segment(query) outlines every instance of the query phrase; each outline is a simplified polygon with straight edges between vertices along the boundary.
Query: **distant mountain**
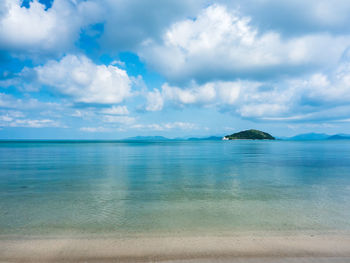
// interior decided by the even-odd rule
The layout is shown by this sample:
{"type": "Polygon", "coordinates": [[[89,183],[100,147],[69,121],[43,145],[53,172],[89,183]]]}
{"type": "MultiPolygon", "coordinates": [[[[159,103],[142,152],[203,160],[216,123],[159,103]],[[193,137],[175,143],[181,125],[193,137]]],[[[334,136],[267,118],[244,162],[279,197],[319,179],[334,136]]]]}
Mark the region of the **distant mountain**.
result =
{"type": "MultiPolygon", "coordinates": [[[[161,136],[139,136],[122,139],[125,141],[216,141],[224,139],[225,140],[245,139],[254,140],[275,140],[276,138],[267,133],[257,130],[247,130],[243,131],[222,137],[217,136],[201,137],[179,138],[172,139],[161,136]]],[[[328,140],[350,140],[350,134],[339,134],[331,135],[320,133],[304,133],[306,134],[301,134],[291,137],[278,137],[277,140],[302,141],[307,141],[328,140]]]]}
{"type": "Polygon", "coordinates": [[[173,140],[162,136],[137,136],[135,137],[130,137],[123,140],[132,141],[168,141],[173,140]]]}
{"type": "Polygon", "coordinates": [[[225,140],[238,140],[242,139],[253,140],[275,140],[275,138],[269,134],[258,130],[250,129],[252,130],[247,130],[232,134],[233,135],[228,135],[223,138],[225,140]]]}
{"type": "Polygon", "coordinates": [[[211,137],[197,138],[189,138],[186,140],[193,141],[211,141],[222,140],[222,137],[214,136],[209,136],[211,137]]]}
{"type": "Polygon", "coordinates": [[[302,141],[323,140],[350,140],[350,135],[346,134],[340,134],[330,135],[322,133],[307,133],[305,134],[300,134],[292,137],[286,138],[280,138],[283,140],[302,141]]]}
{"type": "Polygon", "coordinates": [[[222,140],[222,137],[215,136],[205,137],[200,137],[182,138],[178,138],[172,139],[161,136],[138,136],[134,137],[130,137],[123,140],[126,141],[205,141],[222,140]]]}
{"type": "Polygon", "coordinates": [[[342,134],[338,134],[336,135],[330,136],[326,139],[329,140],[350,140],[350,135],[342,134]]]}
{"type": "Polygon", "coordinates": [[[331,136],[326,134],[320,133],[304,133],[306,134],[301,134],[288,138],[285,139],[288,140],[294,140],[298,141],[309,140],[325,140],[329,138],[331,136]]]}

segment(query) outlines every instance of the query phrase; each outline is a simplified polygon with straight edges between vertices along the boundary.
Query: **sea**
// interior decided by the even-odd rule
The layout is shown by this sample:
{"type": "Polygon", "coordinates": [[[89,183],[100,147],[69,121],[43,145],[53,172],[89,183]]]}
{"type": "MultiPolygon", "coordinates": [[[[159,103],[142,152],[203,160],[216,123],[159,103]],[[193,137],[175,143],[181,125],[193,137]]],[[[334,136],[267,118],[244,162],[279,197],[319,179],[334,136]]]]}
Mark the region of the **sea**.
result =
{"type": "Polygon", "coordinates": [[[198,235],[279,232],[304,233],[350,231],[350,141],[243,141],[131,141],[0,141],[0,236],[57,236],[61,235],[84,236],[102,235],[123,237],[133,235],[198,235]]]}

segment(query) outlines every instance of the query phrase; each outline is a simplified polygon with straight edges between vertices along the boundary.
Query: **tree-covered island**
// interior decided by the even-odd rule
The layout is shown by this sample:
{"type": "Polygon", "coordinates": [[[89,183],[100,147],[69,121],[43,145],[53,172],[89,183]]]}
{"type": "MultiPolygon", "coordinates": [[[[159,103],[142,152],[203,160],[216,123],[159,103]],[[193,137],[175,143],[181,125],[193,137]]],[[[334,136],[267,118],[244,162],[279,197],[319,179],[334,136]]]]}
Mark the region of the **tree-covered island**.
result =
{"type": "Polygon", "coordinates": [[[251,130],[247,130],[236,133],[229,135],[223,137],[223,140],[275,140],[275,138],[269,134],[258,130],[250,129],[251,130]]]}

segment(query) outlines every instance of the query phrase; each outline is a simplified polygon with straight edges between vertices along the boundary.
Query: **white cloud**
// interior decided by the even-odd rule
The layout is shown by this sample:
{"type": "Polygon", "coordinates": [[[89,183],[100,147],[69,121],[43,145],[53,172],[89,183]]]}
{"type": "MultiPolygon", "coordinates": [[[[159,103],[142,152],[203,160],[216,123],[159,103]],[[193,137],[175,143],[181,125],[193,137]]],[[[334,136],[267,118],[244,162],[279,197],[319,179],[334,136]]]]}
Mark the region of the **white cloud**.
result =
{"type": "Polygon", "coordinates": [[[235,82],[226,82],[219,81],[215,82],[211,82],[201,85],[196,84],[195,82],[191,83],[190,87],[182,88],[175,86],[171,86],[167,83],[161,86],[161,91],[157,89],[150,92],[146,95],[147,100],[146,111],[161,111],[165,103],[169,103],[173,105],[183,107],[187,105],[195,105],[199,106],[214,105],[218,103],[231,104],[231,105],[235,104],[240,94],[240,90],[242,89],[243,83],[239,81],[235,82]]]}
{"type": "Polygon", "coordinates": [[[309,99],[313,99],[324,103],[332,104],[349,103],[350,101],[350,61],[345,63],[341,63],[331,74],[325,75],[327,74],[318,73],[314,74],[308,79],[303,82],[304,91],[309,99]]]}
{"type": "Polygon", "coordinates": [[[76,117],[83,117],[85,114],[85,112],[80,110],[75,110],[71,115],[71,116],[76,117]]]}
{"type": "Polygon", "coordinates": [[[39,0],[27,1],[31,4],[29,8],[22,6],[22,0],[1,0],[0,5],[0,47],[12,51],[14,55],[29,54],[41,55],[46,54],[62,54],[74,49],[74,45],[79,39],[81,33],[88,29],[87,34],[92,33],[98,38],[100,34],[96,34],[95,29],[88,27],[97,23],[104,23],[103,32],[97,32],[102,34],[100,41],[101,46],[110,51],[133,50],[147,38],[158,38],[164,28],[178,19],[194,14],[206,0],[169,0],[165,1],[151,0],[147,1],[129,0],[54,0],[51,7],[47,9],[39,0]]]}
{"type": "Polygon", "coordinates": [[[32,128],[53,127],[64,127],[59,122],[49,119],[33,119],[25,118],[25,116],[22,112],[14,111],[7,111],[7,112],[0,115],[0,127],[28,127],[32,128]]]}
{"type": "Polygon", "coordinates": [[[23,99],[17,98],[11,95],[3,93],[0,93],[0,107],[4,108],[20,110],[29,110],[38,109],[45,110],[49,109],[56,110],[61,110],[62,108],[66,106],[66,105],[54,102],[44,102],[34,98],[27,98],[23,99]]]}
{"type": "Polygon", "coordinates": [[[113,106],[110,108],[108,108],[101,110],[101,113],[111,115],[128,115],[129,113],[129,112],[126,106],[113,106]]]}
{"type": "Polygon", "coordinates": [[[350,18],[348,14],[350,13],[350,2],[346,0],[335,0],[331,1],[327,0],[283,0],[285,1],[275,0],[253,1],[239,0],[235,1],[219,0],[221,2],[228,5],[232,8],[238,8],[243,12],[252,16],[256,22],[260,26],[266,29],[273,28],[285,35],[298,35],[313,32],[320,32],[331,31],[336,34],[349,32],[349,27],[347,26],[350,22],[350,18]]]}
{"type": "Polygon", "coordinates": [[[240,93],[240,92],[244,87],[244,83],[243,83],[239,81],[235,82],[220,82],[216,83],[218,87],[218,91],[217,92],[219,97],[224,104],[228,104],[231,105],[235,104],[239,97],[240,93]]]}
{"type": "Polygon", "coordinates": [[[2,80],[0,80],[0,87],[8,88],[12,86],[17,88],[19,91],[24,92],[35,92],[39,91],[39,89],[35,82],[36,78],[37,77],[35,72],[32,68],[24,67],[21,72],[13,74],[7,73],[9,77],[2,80]]]}
{"type": "Polygon", "coordinates": [[[345,60],[333,71],[326,73],[316,73],[300,78],[285,78],[278,81],[224,81],[211,82],[201,85],[192,82],[189,87],[181,88],[164,84],[160,90],[155,90],[150,93],[157,94],[161,107],[156,108],[151,105],[147,106],[145,110],[160,110],[164,107],[174,106],[181,107],[192,105],[200,107],[216,107],[221,110],[227,111],[244,118],[257,119],[268,121],[297,121],[323,119],[345,119],[348,117],[350,98],[350,60],[345,60]]]}
{"type": "Polygon", "coordinates": [[[52,60],[48,62],[43,66],[36,67],[35,70],[38,75],[38,80],[40,84],[51,86],[61,93],[68,96],[73,97],[75,102],[86,103],[113,104],[122,102],[126,97],[130,96],[131,82],[125,70],[119,68],[111,65],[107,66],[94,64],[90,59],[83,55],[78,56],[74,55],[67,55],[59,61],[52,60]]]}
{"type": "Polygon", "coordinates": [[[93,133],[102,132],[110,132],[111,130],[111,129],[104,127],[83,127],[79,129],[82,130],[80,131],[93,133]]]}
{"type": "Polygon", "coordinates": [[[162,110],[164,103],[162,95],[159,91],[158,89],[154,89],[152,92],[148,92],[146,96],[147,100],[146,110],[149,111],[158,111],[162,110]]]}
{"type": "Polygon", "coordinates": [[[200,86],[194,86],[193,88],[187,89],[183,89],[176,87],[172,87],[165,83],[162,87],[162,93],[166,98],[171,100],[173,101],[177,101],[181,104],[194,104],[199,103],[201,104],[206,103],[211,101],[215,98],[216,94],[213,83],[207,83],[207,84],[200,86]]]}
{"type": "MultiPolygon", "coordinates": [[[[10,89],[13,85],[21,92],[36,92],[41,85],[50,86],[53,91],[62,95],[55,97],[63,104],[37,101],[27,94],[20,97],[0,93],[0,107],[8,109],[36,110],[37,117],[16,116],[4,113],[0,120],[7,125],[35,126],[39,127],[59,125],[53,114],[60,111],[66,116],[74,116],[96,122],[97,128],[85,127],[80,129],[92,132],[121,126],[155,130],[194,129],[191,123],[134,124],[138,118],[129,116],[128,106],[116,105],[137,94],[146,97],[147,103],[145,107],[146,111],[159,111],[167,107],[183,108],[188,106],[201,107],[212,107],[246,118],[270,121],[299,121],[323,118],[345,120],[349,119],[350,87],[350,64],[346,61],[340,61],[350,43],[348,20],[349,1],[340,0],[330,3],[325,0],[311,0],[307,2],[301,0],[231,1],[220,0],[224,5],[207,5],[201,12],[197,12],[204,1],[171,0],[163,2],[152,0],[144,2],[129,0],[118,0],[88,1],[56,0],[48,10],[36,0],[32,2],[30,8],[21,7],[21,0],[3,0],[0,4],[0,50],[10,51],[12,55],[32,54],[47,58],[41,55],[59,55],[60,60],[53,60],[33,69],[26,68],[17,74],[9,71],[4,72],[0,86],[10,89]],[[74,46],[86,26],[105,21],[101,42],[102,52],[116,52],[127,49],[137,52],[147,64],[157,70],[167,81],[162,87],[148,92],[141,76],[129,78],[123,61],[115,60],[109,65],[98,65],[85,56],[75,54],[79,45],[74,46]],[[264,21],[279,21],[279,16],[284,16],[280,19],[289,23],[277,23],[264,27],[264,21]],[[275,5],[289,12],[281,13],[266,8],[275,5]],[[73,101],[75,107],[84,104],[81,109],[72,108],[73,101]],[[232,9],[238,3],[242,8],[232,9]],[[104,104],[102,108],[93,104],[104,104]]],[[[91,36],[93,42],[100,36],[91,36]]]]}
{"type": "Polygon", "coordinates": [[[171,81],[182,82],[193,79],[200,82],[205,82],[218,79],[257,78],[265,76],[274,76],[282,74],[300,72],[308,68],[314,68],[335,65],[345,49],[350,43],[350,37],[335,37],[325,34],[316,34],[286,39],[282,39],[278,33],[273,31],[262,33],[252,26],[249,17],[244,17],[236,11],[229,11],[226,7],[219,5],[211,5],[205,9],[194,19],[187,19],[173,24],[164,35],[161,43],[152,40],[146,41],[140,49],[140,54],[147,62],[171,81]]]}
{"type": "Polygon", "coordinates": [[[40,120],[33,119],[17,119],[16,121],[11,123],[10,126],[13,127],[29,127],[34,128],[51,127],[61,127],[61,124],[53,120],[49,119],[38,119],[40,120]]]}
{"type": "MultiPolygon", "coordinates": [[[[349,115],[350,91],[350,51],[348,50],[342,53],[341,59],[334,66],[331,62],[327,69],[310,72],[297,76],[290,76],[286,75],[278,78],[261,80],[209,81],[199,84],[193,80],[182,86],[177,86],[166,83],[160,88],[148,93],[146,111],[158,111],[170,106],[181,107],[192,105],[199,107],[217,107],[220,111],[225,111],[244,118],[257,119],[268,121],[283,121],[328,120],[347,119],[349,115]]],[[[192,23],[199,23],[198,20],[187,21],[191,26],[181,34],[186,36],[178,43],[189,42],[184,44],[181,52],[188,54],[184,51],[187,47],[192,48],[192,23]]],[[[213,42],[209,41],[199,45],[215,45],[215,37],[213,42]]],[[[298,61],[299,50],[291,56],[298,61]]],[[[207,64],[202,68],[212,66],[207,64]]],[[[194,53],[197,48],[193,47],[194,53]]]]}
{"type": "MultiPolygon", "coordinates": [[[[238,108],[238,112],[242,117],[246,117],[251,118],[249,117],[258,118],[263,118],[266,116],[276,116],[280,115],[284,113],[288,110],[288,105],[279,104],[275,103],[270,103],[266,102],[268,103],[253,104],[255,103],[244,105],[238,108]]],[[[277,120],[276,117],[275,120],[277,120]]]]}
{"type": "Polygon", "coordinates": [[[10,108],[11,108],[16,105],[13,104],[16,103],[18,100],[9,95],[4,93],[0,93],[0,107],[5,108],[9,107],[10,108]]]}
{"type": "Polygon", "coordinates": [[[175,21],[184,17],[192,16],[201,6],[207,0],[168,0],[164,1],[154,0],[141,1],[137,0],[97,0],[96,2],[104,7],[104,17],[105,21],[104,30],[100,43],[105,48],[112,51],[117,51],[134,50],[144,41],[151,38],[154,39],[158,38],[165,28],[175,21]]]}
{"type": "Polygon", "coordinates": [[[129,125],[135,122],[135,118],[134,117],[124,116],[117,116],[105,115],[104,117],[103,115],[102,121],[108,123],[118,123],[126,125],[129,125]]]}
{"type": "Polygon", "coordinates": [[[2,5],[3,9],[0,15],[0,47],[12,51],[16,54],[20,52],[37,55],[44,54],[58,54],[73,48],[75,42],[79,37],[81,28],[89,24],[100,20],[101,14],[99,5],[90,1],[79,2],[66,0],[57,0],[53,1],[52,7],[46,10],[44,5],[35,0],[29,4],[31,8],[21,7],[22,0],[5,0],[2,5]]]}
{"type": "Polygon", "coordinates": [[[125,62],[119,60],[115,60],[111,62],[111,65],[116,65],[121,67],[125,67],[126,66],[125,62]]]}

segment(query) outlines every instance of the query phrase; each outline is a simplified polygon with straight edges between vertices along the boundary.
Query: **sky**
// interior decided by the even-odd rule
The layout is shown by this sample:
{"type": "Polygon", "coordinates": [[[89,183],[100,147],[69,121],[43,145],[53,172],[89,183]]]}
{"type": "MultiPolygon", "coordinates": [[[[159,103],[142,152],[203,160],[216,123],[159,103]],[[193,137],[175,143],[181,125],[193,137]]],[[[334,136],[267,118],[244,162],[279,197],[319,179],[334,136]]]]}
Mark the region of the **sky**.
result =
{"type": "Polygon", "coordinates": [[[213,135],[221,136],[252,128],[262,130],[276,136],[291,136],[296,134],[312,132],[333,134],[350,132],[350,0],[238,0],[234,1],[222,0],[50,0],[0,0],[0,139],[118,139],[140,135],[145,136],[161,135],[171,138],[191,136],[203,137],[213,135]]]}

